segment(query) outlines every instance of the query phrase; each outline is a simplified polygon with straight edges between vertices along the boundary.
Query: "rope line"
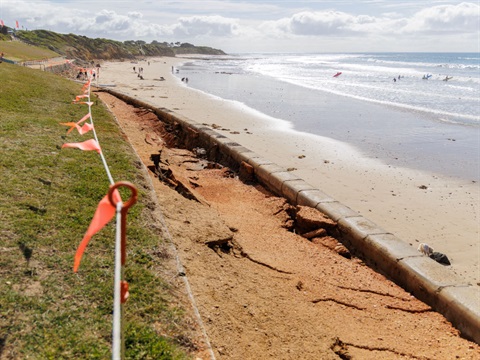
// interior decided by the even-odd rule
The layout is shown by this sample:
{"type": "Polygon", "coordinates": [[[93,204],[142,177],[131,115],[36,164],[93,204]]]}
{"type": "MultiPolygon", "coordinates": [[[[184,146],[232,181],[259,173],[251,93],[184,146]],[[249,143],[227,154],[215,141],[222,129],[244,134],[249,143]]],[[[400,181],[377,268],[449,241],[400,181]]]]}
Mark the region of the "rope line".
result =
{"type": "Polygon", "coordinates": [[[160,208],[159,213],[160,221],[162,225],[164,232],[171,247],[175,255],[176,262],[178,275],[182,278],[190,301],[196,317],[206,344],[211,360],[216,360],[216,358],[211,344],[204,324],[199,311],[193,294],[190,285],[189,281],[184,268],[182,264],[177,250],[174,244],[173,239],[170,233],[162,212],[160,208]]]}
{"type": "MultiPolygon", "coordinates": [[[[74,103],[88,104],[88,114],[77,123],[78,124],[88,117],[90,126],[95,142],[95,149],[99,154],[106,174],[110,184],[108,199],[111,205],[115,207],[116,219],[115,244],[114,283],[112,327],[112,360],[123,360],[125,356],[124,331],[123,332],[124,316],[124,308],[123,304],[128,297],[128,285],[124,280],[124,271],[126,256],[126,215],[128,208],[136,202],[137,194],[137,190],[132,184],[125,182],[115,183],[109,167],[100,145],[93,118],[92,111],[91,91],[92,71],[91,71],[83,88],[84,94],[77,97],[74,103]],[[132,192],[132,196],[126,204],[122,203],[120,195],[115,189],[120,186],[128,186],[132,192]],[[85,97],[89,100],[85,102],[78,102],[78,100],[85,97]],[[118,195],[117,203],[113,199],[118,195]]],[[[84,246],[89,242],[88,238],[84,246]]],[[[81,135],[84,133],[79,131],[81,135]]]]}
{"type": "MultiPolygon", "coordinates": [[[[95,127],[92,114],[91,108],[92,104],[91,99],[91,79],[89,79],[88,82],[88,103],[87,101],[88,108],[88,112],[90,116],[90,123],[92,126],[92,131],[95,141],[100,144],[95,127]]],[[[115,183],[112,176],[110,171],[105,157],[103,153],[101,150],[100,155],[101,159],[111,186],[115,183]]]]}

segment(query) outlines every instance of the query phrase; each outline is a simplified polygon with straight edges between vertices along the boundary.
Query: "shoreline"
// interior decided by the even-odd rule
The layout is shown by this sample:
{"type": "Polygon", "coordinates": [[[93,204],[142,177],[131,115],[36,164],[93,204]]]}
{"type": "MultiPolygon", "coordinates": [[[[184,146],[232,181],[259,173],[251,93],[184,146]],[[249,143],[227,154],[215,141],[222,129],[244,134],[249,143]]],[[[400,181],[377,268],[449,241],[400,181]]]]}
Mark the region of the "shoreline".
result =
{"type": "Polygon", "coordinates": [[[115,84],[117,90],[160,107],[164,107],[198,122],[211,126],[215,123],[217,131],[284,168],[295,168],[294,172],[303,179],[415,247],[422,242],[447,255],[452,263],[450,269],[473,284],[480,283],[479,207],[480,197],[479,185],[468,181],[442,177],[425,172],[386,165],[379,161],[362,156],[349,145],[327,138],[298,132],[286,127],[279,127],[275,120],[239,104],[214,97],[186,86],[172,72],[172,67],[184,62],[185,58],[160,58],[133,64],[129,62],[111,62],[103,64],[99,83],[115,84]],[[133,66],[144,68],[144,80],[140,80],[133,71],[133,66]],[[156,80],[164,77],[164,81],[156,80]]]}
{"type": "Polygon", "coordinates": [[[189,77],[188,86],[227,99],[237,101],[281,121],[288,121],[293,129],[302,132],[335,139],[342,142],[350,144],[367,157],[382,160],[390,165],[416,169],[474,181],[480,181],[478,157],[474,155],[480,151],[479,129],[468,125],[446,122],[430,113],[398,107],[393,104],[378,103],[318,89],[305,87],[263,75],[218,72],[203,63],[192,65],[189,61],[180,67],[180,72],[176,77],[189,77]]]}

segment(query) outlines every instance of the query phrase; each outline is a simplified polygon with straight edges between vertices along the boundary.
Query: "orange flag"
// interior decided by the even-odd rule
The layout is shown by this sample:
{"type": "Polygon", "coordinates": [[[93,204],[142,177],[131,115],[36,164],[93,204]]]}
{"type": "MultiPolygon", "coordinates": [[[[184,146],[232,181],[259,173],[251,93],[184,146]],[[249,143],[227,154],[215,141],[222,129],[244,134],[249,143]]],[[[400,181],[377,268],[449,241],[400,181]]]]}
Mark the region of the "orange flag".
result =
{"type": "MultiPolygon", "coordinates": [[[[102,229],[113,217],[115,214],[116,210],[115,206],[110,203],[107,193],[99,203],[92,220],[76,252],[74,259],[74,272],[77,272],[79,266],[81,261],[82,256],[92,236],[102,229]]],[[[118,191],[114,189],[113,196],[113,200],[117,203],[121,201],[121,197],[118,191]]],[[[124,292],[128,292],[128,288],[127,290],[124,292]]]]}
{"type": "Polygon", "coordinates": [[[79,143],[66,143],[62,145],[62,148],[78,148],[85,151],[92,150],[93,150],[97,151],[100,155],[101,151],[101,150],[100,146],[96,140],[92,139],[79,143]]]}
{"type": "Polygon", "coordinates": [[[84,93],[84,94],[89,92],[90,80],[89,80],[83,85],[82,89],[84,93]]]}
{"type": "Polygon", "coordinates": [[[65,123],[59,123],[61,124],[59,125],[70,126],[70,128],[67,132],[68,135],[74,128],[76,128],[78,126],[77,123],[71,122],[67,122],[65,123]]]}
{"type": "Polygon", "coordinates": [[[81,128],[80,124],[86,120],[92,115],[90,113],[86,115],[76,123],[72,122],[60,123],[62,125],[66,126],[70,126],[70,128],[67,132],[68,135],[75,127],[78,130],[79,134],[83,135],[84,134],[93,129],[93,125],[89,123],[84,124],[81,128]]]}
{"type": "Polygon", "coordinates": [[[86,120],[91,117],[91,114],[89,113],[87,114],[78,121],[77,124],[80,124],[86,120]]]}
{"type": "Polygon", "coordinates": [[[93,125],[89,123],[85,123],[81,128],[79,125],[76,125],[76,127],[80,135],[82,135],[92,130],[93,129],[93,125]]]}
{"type": "Polygon", "coordinates": [[[79,123],[70,122],[66,122],[68,123],[60,123],[61,125],[70,126],[70,128],[67,132],[68,135],[72,130],[76,128],[80,135],[82,135],[93,129],[93,125],[89,123],[85,123],[81,128],[78,124],[79,123]]]}
{"type": "Polygon", "coordinates": [[[76,99],[72,102],[76,102],[80,101],[80,99],[84,98],[88,98],[88,95],[78,95],[74,98],[76,99]]]}

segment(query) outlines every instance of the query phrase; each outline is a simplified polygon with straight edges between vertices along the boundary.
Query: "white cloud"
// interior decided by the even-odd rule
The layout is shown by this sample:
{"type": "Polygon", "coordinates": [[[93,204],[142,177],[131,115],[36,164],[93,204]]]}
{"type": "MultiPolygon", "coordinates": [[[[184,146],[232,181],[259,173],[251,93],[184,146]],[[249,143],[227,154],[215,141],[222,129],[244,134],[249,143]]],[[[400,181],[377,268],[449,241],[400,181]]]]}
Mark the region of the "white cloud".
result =
{"type": "Polygon", "coordinates": [[[396,12],[390,12],[380,13],[376,16],[353,14],[337,11],[303,11],[275,21],[268,21],[258,26],[265,42],[269,41],[281,43],[284,48],[295,49],[294,45],[289,47],[288,42],[297,44],[298,49],[304,48],[310,51],[358,51],[480,51],[480,40],[480,6],[472,3],[461,3],[456,5],[440,5],[428,7],[406,16],[396,12]]]}
{"type": "Polygon", "coordinates": [[[269,21],[262,24],[261,28],[273,36],[295,35],[300,36],[335,36],[356,35],[361,36],[381,32],[386,35],[390,34],[411,33],[456,32],[456,33],[479,32],[480,6],[472,3],[463,3],[456,5],[442,5],[424,9],[409,18],[400,18],[397,13],[384,14],[381,18],[365,15],[354,15],[337,11],[303,12],[297,13],[288,18],[284,18],[276,21],[269,21]]]}
{"type": "Polygon", "coordinates": [[[329,11],[325,12],[304,12],[293,15],[287,23],[288,27],[284,30],[295,35],[311,35],[315,36],[320,35],[335,35],[350,34],[353,32],[363,32],[362,24],[367,24],[375,22],[375,18],[363,15],[355,16],[343,12],[333,11],[329,11]]]}
{"type": "Polygon", "coordinates": [[[93,26],[100,30],[111,31],[124,31],[130,29],[132,26],[133,21],[130,17],[126,16],[119,15],[113,11],[103,10],[97,13],[93,19],[93,26]]]}
{"type": "Polygon", "coordinates": [[[218,16],[194,16],[190,17],[184,17],[180,18],[178,24],[175,25],[172,30],[174,35],[182,37],[194,36],[194,37],[207,35],[212,36],[230,37],[236,35],[238,32],[238,24],[237,20],[218,16]]]}
{"type": "Polygon", "coordinates": [[[129,18],[136,19],[141,19],[143,18],[143,14],[139,12],[135,11],[133,12],[128,12],[127,14],[129,18]]]}
{"type": "Polygon", "coordinates": [[[444,32],[452,33],[479,32],[480,10],[480,5],[472,3],[462,3],[457,5],[441,5],[425,9],[420,11],[411,18],[403,28],[402,31],[407,32],[426,32],[428,33],[437,32],[446,33],[444,32]]]}

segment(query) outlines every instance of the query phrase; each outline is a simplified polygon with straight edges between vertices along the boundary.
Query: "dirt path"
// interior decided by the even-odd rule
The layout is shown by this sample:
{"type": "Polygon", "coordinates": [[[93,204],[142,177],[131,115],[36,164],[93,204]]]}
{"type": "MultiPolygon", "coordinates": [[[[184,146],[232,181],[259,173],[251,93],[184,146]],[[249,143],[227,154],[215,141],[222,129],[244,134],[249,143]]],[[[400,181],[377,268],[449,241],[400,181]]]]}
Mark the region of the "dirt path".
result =
{"type": "MultiPolygon", "coordinates": [[[[152,112],[134,108],[105,93],[98,93],[112,111],[144,164],[153,169],[152,155],[161,152],[159,168],[166,181],[162,182],[151,172],[156,194],[188,278],[217,359],[475,359],[480,357],[480,347],[459,337],[457,331],[439,314],[355,258],[348,259],[338,253],[341,248],[332,237],[316,237],[310,241],[289,230],[295,222],[297,229],[313,215],[304,210],[294,222],[291,216],[295,211],[280,198],[273,196],[259,185],[245,185],[229,169],[216,167],[186,150],[169,148],[162,138],[163,126],[152,112]]],[[[325,224],[325,231],[333,235],[336,229],[330,224],[325,224]]],[[[202,350],[197,356],[207,359],[209,354],[202,350]]]]}

